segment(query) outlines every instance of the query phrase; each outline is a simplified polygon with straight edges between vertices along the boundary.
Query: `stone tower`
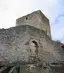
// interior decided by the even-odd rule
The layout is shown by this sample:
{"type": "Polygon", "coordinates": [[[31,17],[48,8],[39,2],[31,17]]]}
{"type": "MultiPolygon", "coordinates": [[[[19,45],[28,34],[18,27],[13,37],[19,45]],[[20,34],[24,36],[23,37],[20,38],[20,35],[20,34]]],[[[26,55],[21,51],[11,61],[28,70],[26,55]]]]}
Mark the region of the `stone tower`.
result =
{"type": "Polygon", "coordinates": [[[43,15],[41,11],[37,11],[35,12],[34,12],[28,15],[21,18],[17,19],[17,23],[16,25],[18,26],[7,29],[0,29],[0,73],[64,73],[64,46],[60,46],[63,45],[59,42],[52,41],[52,39],[48,37],[52,36],[50,34],[49,20],[43,15]],[[22,26],[19,26],[20,25],[22,26]]]}
{"type": "Polygon", "coordinates": [[[16,26],[23,25],[28,25],[33,26],[40,29],[44,30],[49,37],[51,38],[50,27],[49,23],[49,19],[47,18],[46,17],[39,9],[38,11],[36,11],[32,13],[25,16],[21,17],[16,20],[16,26]]]}

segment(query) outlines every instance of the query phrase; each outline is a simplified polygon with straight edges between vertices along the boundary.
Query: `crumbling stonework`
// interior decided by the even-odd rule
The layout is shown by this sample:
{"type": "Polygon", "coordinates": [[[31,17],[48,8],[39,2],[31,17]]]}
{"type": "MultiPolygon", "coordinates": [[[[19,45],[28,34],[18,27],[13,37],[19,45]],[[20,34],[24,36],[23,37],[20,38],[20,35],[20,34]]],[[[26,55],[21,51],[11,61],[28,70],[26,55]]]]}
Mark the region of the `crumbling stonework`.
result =
{"type": "MultiPolygon", "coordinates": [[[[34,72],[32,72],[35,73],[35,72],[38,73],[64,73],[64,48],[60,46],[62,45],[62,44],[58,42],[55,42],[51,40],[50,35],[47,34],[49,32],[50,33],[49,31],[46,33],[47,32],[43,29],[40,29],[40,27],[36,28],[38,27],[36,26],[34,27],[35,24],[37,25],[39,22],[39,26],[40,26],[40,22],[34,21],[36,22],[32,24],[34,25],[32,27],[31,24],[24,25],[25,22],[23,21],[20,26],[13,27],[8,29],[0,29],[0,66],[1,70],[0,68],[0,73],[8,67],[12,67],[13,68],[8,72],[7,71],[9,70],[7,70],[2,73],[11,73],[13,72],[12,71],[16,66],[17,68],[21,65],[22,66],[21,70],[22,70],[20,73],[22,73],[23,69],[24,71],[28,66],[31,71],[31,67],[32,67],[34,72]],[[39,71],[38,69],[39,67],[39,71]],[[1,68],[2,67],[4,68],[1,68]]],[[[51,30],[49,28],[49,27],[50,26],[46,27],[43,26],[44,24],[42,25],[46,30],[51,30]]],[[[44,17],[43,22],[46,23],[44,22],[48,23],[45,20],[46,20],[44,17]]],[[[27,23],[29,22],[30,23],[31,22],[33,21],[30,18],[30,22],[29,21],[29,19],[27,23]]],[[[18,20],[21,21],[19,20],[24,19],[22,18],[17,20],[17,24],[18,22],[19,24],[18,20]]],[[[13,73],[18,73],[19,73],[20,72],[17,72],[18,70],[14,72],[13,73]]],[[[29,14],[28,16],[30,16],[29,14]]],[[[28,73],[30,73],[29,71],[28,73]]],[[[38,17],[38,14],[37,15],[38,17]]],[[[32,15],[31,16],[32,18],[32,15]]]]}
{"type": "Polygon", "coordinates": [[[43,30],[40,30],[32,26],[24,25],[20,25],[22,26],[18,26],[13,28],[2,30],[0,30],[0,64],[5,64],[6,66],[6,63],[11,63],[20,61],[22,62],[29,63],[27,62],[32,63],[33,63],[33,57],[35,57],[34,61],[35,60],[37,62],[39,61],[37,60],[44,62],[42,61],[44,61],[52,63],[53,62],[57,62],[61,61],[60,62],[64,61],[64,53],[63,48],[60,48],[62,47],[58,45],[58,42],[57,44],[51,40],[43,30]],[[37,56],[38,60],[36,59],[37,56]]]}
{"type": "Polygon", "coordinates": [[[23,25],[28,25],[33,26],[40,29],[44,30],[47,35],[51,38],[50,27],[49,23],[49,19],[39,10],[37,11],[36,11],[27,15],[17,19],[16,22],[16,26],[23,25]]]}

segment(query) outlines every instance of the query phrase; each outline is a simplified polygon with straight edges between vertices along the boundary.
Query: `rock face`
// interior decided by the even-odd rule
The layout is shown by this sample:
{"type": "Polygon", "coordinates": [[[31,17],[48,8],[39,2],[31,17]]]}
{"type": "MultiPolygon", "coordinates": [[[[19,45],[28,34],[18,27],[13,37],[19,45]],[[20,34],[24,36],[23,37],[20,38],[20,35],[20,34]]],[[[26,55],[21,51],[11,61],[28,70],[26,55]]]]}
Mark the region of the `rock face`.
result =
{"type": "Polygon", "coordinates": [[[50,27],[49,23],[49,19],[39,10],[37,11],[36,11],[32,13],[17,19],[16,22],[16,26],[23,25],[28,25],[33,26],[40,29],[44,30],[47,35],[51,38],[50,27]]]}

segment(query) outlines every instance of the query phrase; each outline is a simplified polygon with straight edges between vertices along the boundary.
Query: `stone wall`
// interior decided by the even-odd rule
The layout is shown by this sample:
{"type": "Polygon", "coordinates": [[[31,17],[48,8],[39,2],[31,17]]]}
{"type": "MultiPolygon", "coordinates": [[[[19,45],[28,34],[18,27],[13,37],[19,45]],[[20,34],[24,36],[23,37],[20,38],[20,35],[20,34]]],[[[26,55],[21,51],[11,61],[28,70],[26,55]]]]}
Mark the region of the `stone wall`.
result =
{"type": "Polygon", "coordinates": [[[42,62],[43,64],[43,61],[48,62],[52,62],[61,61],[63,60],[64,62],[64,56],[63,52],[64,53],[61,47],[61,46],[58,45],[58,42],[57,44],[50,39],[44,31],[39,29],[32,26],[24,25],[20,25],[22,26],[17,26],[12,28],[6,29],[0,29],[0,65],[3,64],[1,65],[6,64],[4,65],[14,63],[16,62],[16,64],[19,63],[23,64],[24,63],[36,63],[34,64],[42,62]]]}

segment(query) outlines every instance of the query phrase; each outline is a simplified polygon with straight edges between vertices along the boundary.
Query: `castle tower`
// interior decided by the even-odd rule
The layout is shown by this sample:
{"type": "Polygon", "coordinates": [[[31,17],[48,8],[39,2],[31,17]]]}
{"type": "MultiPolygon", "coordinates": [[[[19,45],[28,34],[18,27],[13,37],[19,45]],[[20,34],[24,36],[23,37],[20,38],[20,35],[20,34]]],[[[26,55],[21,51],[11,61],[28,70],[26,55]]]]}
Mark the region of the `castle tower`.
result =
{"type": "Polygon", "coordinates": [[[50,27],[49,23],[49,19],[39,10],[37,11],[36,11],[25,16],[21,17],[16,20],[16,26],[23,25],[28,25],[33,26],[40,29],[44,30],[49,37],[51,38],[50,27]]]}

